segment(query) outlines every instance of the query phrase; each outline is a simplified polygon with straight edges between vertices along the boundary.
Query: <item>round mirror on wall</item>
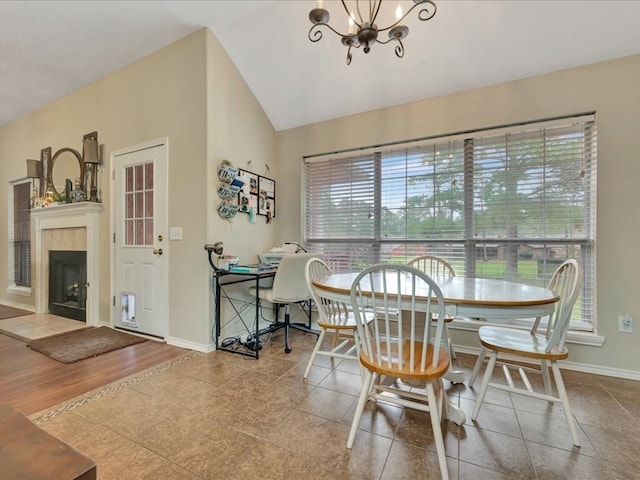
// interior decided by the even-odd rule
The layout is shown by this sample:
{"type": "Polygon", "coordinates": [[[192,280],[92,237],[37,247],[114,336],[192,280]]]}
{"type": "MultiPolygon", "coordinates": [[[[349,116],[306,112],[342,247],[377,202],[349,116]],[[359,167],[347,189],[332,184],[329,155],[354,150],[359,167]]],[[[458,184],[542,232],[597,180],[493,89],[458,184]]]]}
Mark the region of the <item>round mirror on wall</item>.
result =
{"type": "Polygon", "coordinates": [[[47,188],[51,187],[58,194],[64,193],[65,189],[65,182],[67,178],[71,181],[74,186],[76,179],[80,179],[80,186],[84,191],[84,164],[81,156],[79,152],[71,148],[61,148],[51,158],[47,170],[47,188]]]}

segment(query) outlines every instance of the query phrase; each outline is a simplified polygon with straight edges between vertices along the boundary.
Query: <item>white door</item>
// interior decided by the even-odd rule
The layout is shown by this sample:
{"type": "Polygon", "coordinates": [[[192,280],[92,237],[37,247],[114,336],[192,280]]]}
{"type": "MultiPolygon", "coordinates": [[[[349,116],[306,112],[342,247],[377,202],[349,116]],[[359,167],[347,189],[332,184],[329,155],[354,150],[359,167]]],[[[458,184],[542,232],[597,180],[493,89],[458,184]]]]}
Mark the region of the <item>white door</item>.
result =
{"type": "Polygon", "coordinates": [[[164,338],[167,331],[168,263],[167,257],[166,214],[167,185],[166,180],[166,143],[160,142],[147,146],[116,152],[113,156],[113,193],[114,289],[114,323],[116,327],[164,338]]]}

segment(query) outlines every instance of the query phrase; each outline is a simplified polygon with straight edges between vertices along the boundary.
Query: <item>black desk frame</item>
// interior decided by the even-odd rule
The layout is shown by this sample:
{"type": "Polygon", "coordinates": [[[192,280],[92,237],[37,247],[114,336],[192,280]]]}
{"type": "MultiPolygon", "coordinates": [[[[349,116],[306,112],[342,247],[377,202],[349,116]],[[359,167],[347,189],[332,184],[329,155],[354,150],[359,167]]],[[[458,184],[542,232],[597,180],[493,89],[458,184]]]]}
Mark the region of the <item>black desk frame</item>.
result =
{"type": "MultiPolygon", "coordinates": [[[[270,271],[254,273],[237,273],[221,270],[214,271],[215,311],[214,341],[216,350],[221,350],[243,355],[258,359],[259,357],[259,347],[258,343],[261,332],[259,326],[259,320],[260,308],[259,295],[260,283],[262,279],[271,278],[275,276],[276,270],[270,271]],[[247,282],[254,281],[256,289],[255,307],[254,328],[253,332],[248,332],[253,337],[256,342],[255,350],[245,349],[235,349],[223,346],[219,343],[219,339],[221,327],[221,307],[223,291],[222,287],[247,282]],[[220,280],[227,276],[232,277],[225,281],[220,280]]],[[[239,317],[239,312],[235,314],[239,317]]]]}

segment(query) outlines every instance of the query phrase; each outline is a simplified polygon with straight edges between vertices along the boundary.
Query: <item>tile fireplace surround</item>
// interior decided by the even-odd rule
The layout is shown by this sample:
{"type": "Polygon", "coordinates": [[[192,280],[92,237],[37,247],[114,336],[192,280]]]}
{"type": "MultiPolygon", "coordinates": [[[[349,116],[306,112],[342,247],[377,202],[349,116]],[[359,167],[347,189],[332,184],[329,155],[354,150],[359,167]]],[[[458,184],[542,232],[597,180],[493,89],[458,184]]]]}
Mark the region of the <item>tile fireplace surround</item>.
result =
{"type": "Polygon", "coordinates": [[[49,250],[87,250],[87,282],[86,325],[91,326],[98,326],[99,314],[99,218],[104,206],[100,203],[86,202],[68,204],[52,205],[31,210],[31,217],[33,221],[32,240],[34,246],[32,251],[34,256],[35,313],[48,313],[48,294],[49,250]]]}

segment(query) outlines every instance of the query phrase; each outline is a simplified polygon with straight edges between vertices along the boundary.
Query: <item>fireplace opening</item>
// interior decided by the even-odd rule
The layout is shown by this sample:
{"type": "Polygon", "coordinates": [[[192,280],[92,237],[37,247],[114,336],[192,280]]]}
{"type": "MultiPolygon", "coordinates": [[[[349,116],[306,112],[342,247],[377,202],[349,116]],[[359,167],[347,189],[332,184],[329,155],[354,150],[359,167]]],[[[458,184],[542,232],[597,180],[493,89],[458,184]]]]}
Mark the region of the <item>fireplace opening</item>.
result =
{"type": "Polygon", "coordinates": [[[86,322],[86,251],[49,251],[49,313],[81,321],[86,322]]]}

